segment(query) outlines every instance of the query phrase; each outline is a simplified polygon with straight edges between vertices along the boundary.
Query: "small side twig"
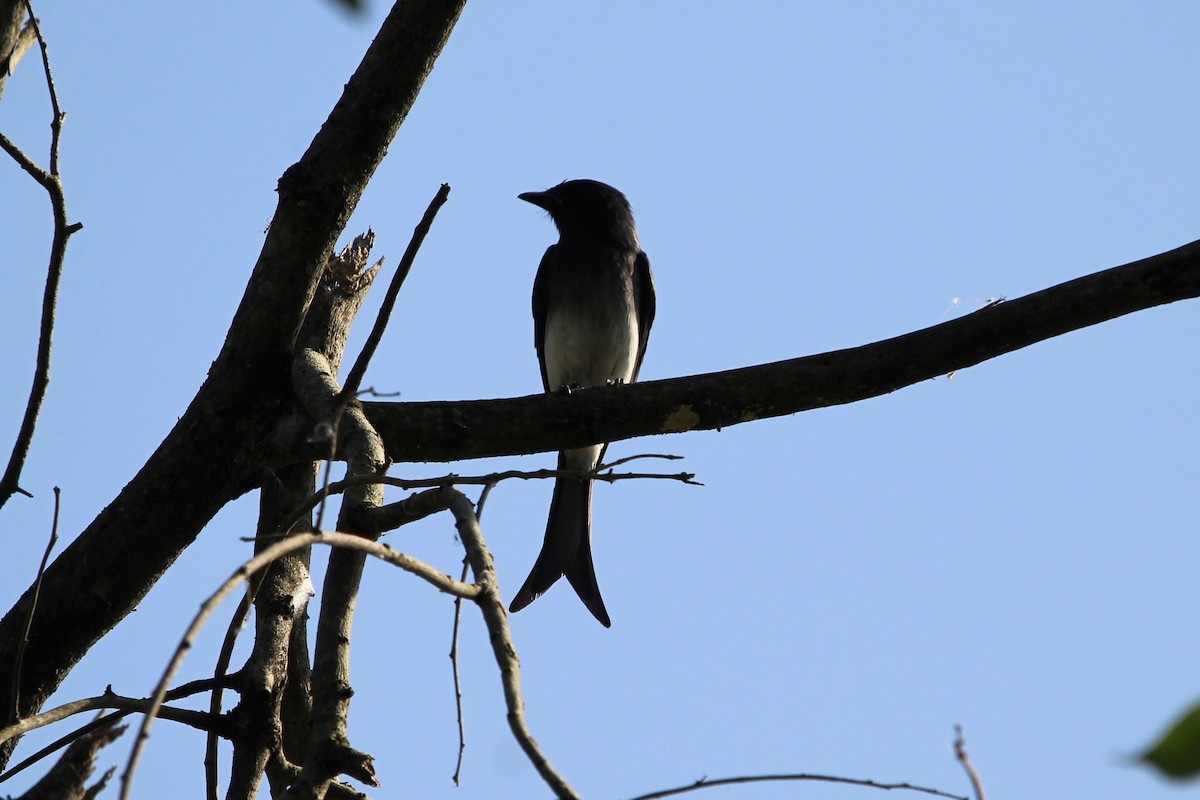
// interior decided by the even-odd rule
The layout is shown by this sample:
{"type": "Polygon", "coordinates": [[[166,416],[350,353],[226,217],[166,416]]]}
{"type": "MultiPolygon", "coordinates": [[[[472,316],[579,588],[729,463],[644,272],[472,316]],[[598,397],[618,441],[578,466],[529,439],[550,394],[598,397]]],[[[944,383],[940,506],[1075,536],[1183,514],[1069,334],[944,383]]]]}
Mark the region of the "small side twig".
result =
{"type": "Polygon", "coordinates": [[[954,750],[956,758],[965,771],[972,786],[975,800],[985,800],[985,796],[981,778],[966,752],[965,742],[961,725],[955,725],[955,731],[954,750]]]}
{"type": "Polygon", "coordinates": [[[60,508],[61,490],[56,485],[53,489],[54,495],[54,507],[50,537],[39,565],[33,589],[32,600],[24,629],[18,647],[15,661],[12,691],[12,723],[20,720],[20,694],[22,667],[25,651],[27,647],[38,602],[42,583],[49,557],[57,541],[58,536],[57,532],[60,508]]]}
{"type": "Polygon", "coordinates": [[[629,800],[656,800],[708,788],[738,784],[769,782],[805,781],[832,783],[857,786],[888,791],[898,790],[909,791],[952,800],[969,800],[969,798],[935,789],[903,782],[899,783],[885,783],[867,779],[858,779],[839,776],[802,773],[792,774],[754,775],[715,779],[702,778],[690,784],[640,795],[629,800]]]}
{"type": "Polygon", "coordinates": [[[655,473],[615,473],[611,471],[594,473],[593,478],[598,481],[613,483],[622,480],[641,480],[645,479],[674,480],[693,486],[703,486],[704,484],[695,480],[696,475],[692,473],[675,473],[671,474],[655,473]]]}
{"type": "Polygon", "coordinates": [[[656,459],[676,461],[685,459],[684,457],[676,454],[658,454],[646,453],[631,455],[597,465],[596,469],[601,470],[610,469],[636,460],[647,459],[656,459]]]}

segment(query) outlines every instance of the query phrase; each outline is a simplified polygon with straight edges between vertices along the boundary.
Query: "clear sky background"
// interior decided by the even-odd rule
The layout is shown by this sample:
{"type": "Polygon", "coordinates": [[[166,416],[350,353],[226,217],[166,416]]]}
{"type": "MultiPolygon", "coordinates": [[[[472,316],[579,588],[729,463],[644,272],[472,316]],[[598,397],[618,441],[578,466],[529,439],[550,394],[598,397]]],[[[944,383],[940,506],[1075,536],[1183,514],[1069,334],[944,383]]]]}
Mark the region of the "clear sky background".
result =
{"type": "MultiPolygon", "coordinates": [[[[1189,794],[1126,762],[1200,693],[1196,576],[1200,308],[1193,301],[1135,314],[870,401],[706,433],[615,443],[608,455],[675,452],[706,486],[629,481],[595,490],[595,561],[614,628],[601,629],[564,584],[512,619],[531,729],[553,762],[586,798],[621,798],[710,776],[808,771],[970,791],[950,747],[958,722],[991,797],[1160,800],[1189,794]]],[[[1189,2],[831,3],[537,2],[472,2],[344,236],[373,227],[391,266],[442,181],[453,189],[419,257],[365,383],[409,400],[508,397],[540,389],[528,300],[539,255],[557,237],[546,215],[515,197],[577,176],[605,180],[628,194],[658,282],[659,306],[642,379],[702,373],[873,342],[1200,238],[1199,5],[1189,2]]],[[[67,119],[61,156],[71,218],[85,224],[68,249],[50,392],[23,481],[36,499],[13,498],[0,514],[0,604],[7,608],[33,577],[50,526],[53,485],[63,487],[62,536],[69,541],[118,493],[182,413],[218,352],[275,207],[274,183],[312,139],[388,10],[381,1],[353,20],[326,2],[134,3],[37,4],[67,119]]],[[[355,624],[351,742],[377,756],[382,798],[499,798],[549,795],[508,734],[495,665],[477,614],[468,613],[460,645],[468,744],[461,788],[451,787],[457,741],[449,660],[452,603],[409,575],[370,563],[355,624]]],[[[221,514],[138,609],[78,666],[55,699],[149,692],[196,607],[247,555],[256,499],[248,496],[221,514]]],[[[45,193],[5,158],[0,161],[0,257],[6,366],[0,401],[4,453],[17,429],[32,370],[51,219],[45,193]]],[[[520,586],[540,546],[551,485],[507,482],[491,495],[482,521],[507,598],[520,586]]],[[[200,796],[203,738],[158,722],[139,776],[137,797],[200,796]]],[[[0,100],[0,128],[44,164],[50,115],[37,60],[30,54],[0,100]]],[[[457,574],[460,555],[449,517],[390,533],[385,542],[457,574]]],[[[399,465],[392,473],[408,477],[552,466],[553,454],[462,464],[399,465]]],[[[709,791],[708,797],[873,797],[865,788],[768,785],[709,791]]],[[[210,673],[224,624],[215,622],[189,657],[180,681],[210,673]]],[[[382,291],[369,299],[349,350],[357,352],[382,291]]],[[[129,736],[103,753],[100,767],[125,760],[129,736]]],[[[68,729],[27,737],[18,756],[68,729]]]]}

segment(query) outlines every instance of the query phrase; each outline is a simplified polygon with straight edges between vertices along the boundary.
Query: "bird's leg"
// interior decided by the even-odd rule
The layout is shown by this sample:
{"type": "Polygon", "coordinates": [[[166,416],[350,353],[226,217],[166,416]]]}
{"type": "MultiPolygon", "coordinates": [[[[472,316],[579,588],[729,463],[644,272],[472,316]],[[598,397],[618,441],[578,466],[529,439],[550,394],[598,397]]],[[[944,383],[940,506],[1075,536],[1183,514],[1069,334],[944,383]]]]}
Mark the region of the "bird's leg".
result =
{"type": "Polygon", "coordinates": [[[559,385],[558,390],[564,394],[570,394],[583,388],[581,383],[574,382],[569,384],[565,383],[559,385]]]}
{"type": "Polygon", "coordinates": [[[618,378],[609,378],[605,381],[607,386],[622,385],[626,383],[624,378],[616,377],[618,378]]]}

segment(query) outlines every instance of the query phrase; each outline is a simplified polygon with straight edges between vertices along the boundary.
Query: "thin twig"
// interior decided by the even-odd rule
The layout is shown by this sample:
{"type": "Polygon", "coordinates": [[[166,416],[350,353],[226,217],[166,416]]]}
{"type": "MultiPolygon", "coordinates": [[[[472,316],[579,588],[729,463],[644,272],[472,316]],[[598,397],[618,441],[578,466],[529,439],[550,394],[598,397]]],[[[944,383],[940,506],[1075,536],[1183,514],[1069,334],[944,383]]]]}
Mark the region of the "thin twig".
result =
{"type": "MultiPolygon", "coordinates": [[[[254,595],[252,589],[248,588],[232,617],[225,633],[214,670],[214,680],[219,681],[226,676],[238,634],[244,624],[252,603],[254,595]]],[[[207,732],[204,763],[207,800],[216,800],[218,789],[218,737],[215,730],[207,732]]],[[[209,714],[216,719],[221,713],[223,694],[223,687],[218,684],[210,695],[209,714]]]]}
{"type": "Polygon", "coordinates": [[[178,670],[204,624],[224,599],[241,584],[250,580],[259,571],[275,560],[302,547],[320,544],[359,550],[410,572],[446,593],[474,598],[480,593],[479,587],[456,581],[417,559],[356,535],[340,533],[312,533],[294,535],[267,548],[245,563],[204,602],[189,626],[171,658],[152,696],[121,779],[121,800],[128,800],[132,787],[132,779],[149,733],[150,728],[164,701],[167,685],[178,670]]]}
{"type": "Polygon", "coordinates": [[[691,784],[637,796],[629,800],[656,800],[707,788],[739,784],[766,782],[805,781],[833,783],[858,786],[889,791],[894,790],[910,791],[951,800],[969,800],[969,798],[905,782],[895,783],[883,783],[867,779],[856,779],[839,776],[799,773],[744,776],[716,779],[702,778],[691,784]]]}
{"type": "Polygon", "coordinates": [[[633,461],[643,459],[681,460],[685,457],[675,454],[648,454],[637,454],[624,457],[611,462],[607,462],[597,465],[596,470],[602,470],[609,469],[633,461]]]}
{"type": "MultiPolygon", "coordinates": [[[[276,536],[282,537],[288,535],[292,527],[330,495],[339,494],[351,487],[375,483],[408,490],[422,488],[437,488],[456,485],[480,485],[486,487],[504,480],[516,479],[523,480],[545,479],[561,477],[580,477],[580,472],[573,470],[542,469],[530,471],[512,470],[477,476],[465,476],[452,473],[441,477],[418,479],[407,479],[390,476],[366,475],[351,476],[338,481],[329,482],[311,496],[283,521],[276,536]]],[[[692,480],[696,475],[689,473],[666,474],[644,473],[614,473],[596,474],[593,469],[589,474],[596,479],[611,482],[628,479],[662,479],[677,480],[692,485],[704,485],[692,480]]],[[[600,465],[600,469],[606,469],[609,465],[600,465]]],[[[631,457],[615,464],[635,458],[631,457]]]]}
{"type": "Polygon", "coordinates": [[[956,758],[962,766],[972,785],[975,800],[985,800],[984,790],[980,776],[967,755],[961,725],[955,725],[955,733],[954,750],[956,758]]]}
{"type": "Polygon", "coordinates": [[[40,185],[49,191],[55,177],[44,170],[13,142],[0,132],[0,147],[28,174],[40,185]]]}
{"type": "MultiPolygon", "coordinates": [[[[105,709],[116,709],[131,713],[147,711],[151,706],[152,699],[126,697],[115,694],[110,689],[102,695],[69,702],[0,729],[0,743],[78,714],[105,709]]],[[[220,729],[221,721],[199,711],[160,706],[164,718],[184,723],[201,730],[210,730],[215,726],[220,729]]]]}
{"type": "Polygon", "coordinates": [[[703,486],[704,484],[695,480],[696,475],[692,473],[676,473],[672,474],[652,473],[614,473],[610,471],[592,475],[595,480],[613,483],[622,480],[639,480],[646,479],[675,480],[688,485],[703,486]]]}
{"type": "Polygon", "coordinates": [[[491,492],[496,487],[496,482],[490,482],[485,485],[475,506],[475,513],[477,522],[481,520],[485,503],[491,492]]]}
{"type": "Polygon", "coordinates": [[[356,395],[369,363],[382,337],[400,289],[411,268],[417,253],[439,210],[447,199],[451,186],[443,183],[415,229],[409,244],[387,289],[374,325],[368,336],[361,352],[348,373],[341,390],[341,397],[346,400],[356,395]]]}
{"type": "MultiPolygon", "coordinates": [[[[98,718],[63,736],[25,759],[0,775],[0,784],[65,746],[70,744],[85,735],[99,728],[109,725],[134,712],[133,710],[121,710],[98,718]]],[[[165,700],[172,701],[214,688],[214,681],[210,678],[206,678],[184,684],[168,692],[165,700]]]]}
{"type": "Polygon", "coordinates": [[[52,108],[50,163],[49,172],[41,169],[6,137],[0,134],[0,149],[4,150],[47,191],[51,202],[54,225],[46,284],[43,295],[42,314],[35,371],[25,411],[8,464],[0,480],[0,507],[15,493],[33,496],[19,485],[21,472],[31,444],[37,421],[48,387],[56,303],[68,239],[83,226],[78,223],[68,223],[65,202],[65,194],[58,170],[59,147],[64,116],[60,108],[51,70],[46,42],[42,36],[30,2],[25,0],[31,24],[40,47],[46,80],[52,108]]]}
{"type": "MultiPolygon", "coordinates": [[[[456,787],[460,785],[460,776],[466,747],[465,736],[465,726],[462,703],[462,690],[459,671],[458,656],[458,640],[460,627],[462,604],[462,598],[455,597],[452,633],[452,642],[449,656],[451,660],[458,732],[458,749],[455,769],[451,780],[456,787]]],[[[468,567],[468,558],[464,556],[460,581],[466,582],[468,567]]]]}
{"type": "MultiPolygon", "coordinates": [[[[601,465],[596,469],[584,471],[576,470],[543,469],[535,470],[509,470],[478,476],[465,476],[452,473],[438,477],[418,479],[407,479],[388,476],[376,479],[383,483],[403,489],[430,488],[457,485],[486,485],[513,479],[528,480],[551,479],[561,477],[579,478],[586,477],[612,482],[630,479],[658,479],[677,480],[694,485],[702,485],[691,480],[696,476],[691,473],[601,473],[597,471],[606,469],[606,465],[601,465]]],[[[340,491],[342,482],[330,483],[330,491],[340,491]]],[[[349,478],[345,481],[352,481],[356,478],[349,478]]]]}
{"type": "MultiPolygon", "coordinates": [[[[462,705],[462,692],[458,660],[458,640],[461,620],[462,598],[455,597],[454,614],[450,655],[455,695],[456,714],[459,738],[459,743],[456,766],[452,779],[455,786],[459,785],[465,749],[465,724],[462,705]]],[[[475,506],[475,516],[477,521],[481,519],[485,502],[496,483],[492,482],[485,485],[475,506]]],[[[469,558],[464,555],[460,580],[465,583],[469,566],[469,558]]]]}
{"type": "Polygon", "coordinates": [[[20,720],[21,714],[19,703],[23,660],[32,628],[34,614],[38,603],[42,582],[49,557],[57,541],[58,536],[57,532],[60,508],[61,490],[56,485],[53,489],[54,497],[54,507],[50,537],[39,565],[34,585],[31,603],[24,630],[18,645],[14,669],[12,692],[12,713],[14,722],[20,720]]]}
{"type": "Polygon", "coordinates": [[[447,486],[441,490],[448,495],[447,505],[454,515],[459,536],[467,553],[479,592],[474,599],[480,609],[488,632],[494,655],[500,670],[510,728],[516,740],[537,771],[559,800],[578,800],[579,796],[560,773],[553,767],[532,736],[525,721],[523,700],[520,687],[520,667],[490,554],[487,549],[470,500],[456,489],[447,486]]]}
{"type": "Polygon", "coordinates": [[[46,41],[41,33],[39,25],[30,0],[24,0],[29,15],[29,19],[40,48],[50,101],[52,107],[53,117],[51,125],[52,137],[50,152],[50,174],[55,176],[59,175],[58,168],[59,142],[62,123],[65,116],[61,110],[51,70],[46,41]]]}

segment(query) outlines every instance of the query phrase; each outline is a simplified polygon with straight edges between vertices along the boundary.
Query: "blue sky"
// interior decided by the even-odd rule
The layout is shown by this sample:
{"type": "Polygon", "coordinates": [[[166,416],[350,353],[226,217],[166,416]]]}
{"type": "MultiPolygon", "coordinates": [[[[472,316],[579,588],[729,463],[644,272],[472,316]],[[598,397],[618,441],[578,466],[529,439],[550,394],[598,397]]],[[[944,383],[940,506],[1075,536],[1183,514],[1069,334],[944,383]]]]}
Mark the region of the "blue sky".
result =
{"type": "MultiPolygon", "coordinates": [[[[614,626],[604,631],[563,585],[512,619],[531,729],[554,763],[586,798],[621,798],[703,777],[768,772],[819,772],[969,791],[949,745],[958,722],[991,796],[1168,799],[1181,791],[1125,761],[1200,693],[1196,628],[1197,308],[1184,302],[1083,330],[872,401],[699,434],[614,444],[608,455],[675,452],[706,486],[627,482],[597,487],[594,529],[597,570],[614,626]]],[[[391,265],[441,182],[453,189],[419,257],[365,383],[411,400],[502,397],[539,390],[528,298],[539,255],[556,238],[549,220],[515,196],[574,176],[604,179],[629,195],[658,284],[658,314],[641,378],[648,380],[723,369],[872,342],[1200,238],[1200,161],[1196,157],[1199,7],[1191,3],[759,3],[737,14],[708,4],[608,2],[470,4],[345,234],[373,227],[391,265]]],[[[49,397],[23,482],[36,499],[14,498],[0,513],[0,590],[5,608],[32,577],[48,531],[54,484],[63,487],[63,536],[76,534],[116,495],[182,413],[219,349],[274,208],[276,178],[308,144],[379,25],[383,4],[354,20],[322,2],[159,4],[136,1],[123,7],[38,5],[67,121],[61,155],[71,217],[86,227],[70,241],[49,397]]],[[[450,785],[457,744],[449,666],[451,603],[408,575],[371,563],[356,616],[351,741],[379,758],[380,797],[546,797],[507,731],[497,675],[480,621],[468,614],[461,647],[468,743],[461,789],[450,785]]],[[[73,672],[56,698],[149,692],[195,608],[246,555],[255,502],[247,497],[222,513],[140,607],[73,672]]],[[[0,393],[0,440],[16,432],[32,368],[50,219],[44,193],[11,163],[0,161],[0,211],[9,379],[0,393]]],[[[508,598],[519,587],[540,545],[550,485],[507,483],[492,494],[482,521],[508,598]]],[[[136,795],[201,791],[201,737],[156,724],[136,795]]],[[[49,113],[36,60],[27,57],[0,99],[0,129],[44,164],[49,113]]],[[[387,543],[456,573],[459,557],[448,518],[393,532],[387,543]]],[[[765,785],[723,791],[723,797],[870,796],[870,790],[765,785]]],[[[545,455],[454,465],[462,474],[553,465],[545,455]]],[[[182,680],[211,671],[220,624],[189,657],[182,680]]],[[[450,466],[401,464],[392,471],[407,478],[443,474],[450,466]]],[[[106,751],[101,766],[125,758],[129,738],[106,751]]]]}

